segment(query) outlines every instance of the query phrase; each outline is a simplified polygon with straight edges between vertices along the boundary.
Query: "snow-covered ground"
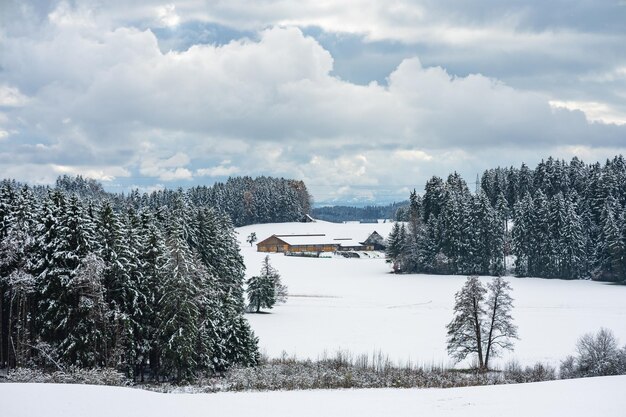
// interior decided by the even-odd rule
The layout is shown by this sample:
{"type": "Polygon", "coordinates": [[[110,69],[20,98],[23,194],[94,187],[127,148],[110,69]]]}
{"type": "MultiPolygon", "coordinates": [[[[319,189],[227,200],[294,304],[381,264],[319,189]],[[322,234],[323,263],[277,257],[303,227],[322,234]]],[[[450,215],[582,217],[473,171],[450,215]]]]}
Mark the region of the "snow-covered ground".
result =
{"type": "Polygon", "coordinates": [[[356,390],[224,393],[214,394],[162,394],[129,388],[77,385],[35,384],[0,384],[1,415],[8,417],[30,417],[34,416],[57,417],[119,417],[143,415],[152,417],[195,416],[263,417],[350,416],[423,416],[436,417],[453,416],[476,417],[503,416],[511,417],[546,416],[588,417],[593,416],[614,417],[623,416],[626,409],[626,398],[623,394],[626,384],[626,376],[619,376],[525,384],[442,389],[384,389],[356,390]]]}
{"type": "MultiPolygon", "coordinates": [[[[260,341],[260,348],[271,356],[278,356],[284,351],[290,355],[313,358],[339,350],[348,350],[355,354],[382,352],[398,362],[411,361],[428,364],[449,364],[445,343],[445,325],[451,320],[454,294],[463,284],[465,276],[390,275],[390,266],[382,259],[349,259],[341,258],[323,259],[290,257],[271,253],[271,262],[280,272],[284,283],[289,287],[290,298],[286,304],[277,306],[267,314],[251,314],[247,315],[260,341]]],[[[511,277],[515,306],[513,314],[520,338],[513,353],[501,359],[500,364],[513,357],[523,364],[531,364],[537,361],[548,362],[556,366],[567,355],[573,353],[577,337],[602,327],[611,328],[622,343],[626,345],[626,287],[588,281],[570,281],[511,277]]],[[[249,276],[258,273],[264,255],[244,241],[254,231],[260,241],[273,234],[304,233],[326,233],[334,235],[359,236],[375,231],[386,237],[393,224],[334,224],[319,221],[315,223],[292,223],[253,225],[237,229],[249,276]]]]}
{"type": "MultiPolygon", "coordinates": [[[[171,416],[321,416],[462,416],[566,416],[570,417],[623,416],[626,409],[626,376],[620,376],[526,384],[443,389],[396,389],[188,394],[162,394],[129,388],[75,385],[35,384],[0,384],[0,415],[9,417],[36,416],[57,417],[88,416],[100,417],[148,415],[152,417],[171,416]]],[[[280,272],[291,295],[287,303],[272,310],[270,314],[249,314],[248,318],[260,339],[261,348],[274,357],[284,351],[302,357],[316,357],[340,349],[359,354],[380,350],[398,362],[448,363],[445,347],[445,325],[451,318],[454,293],[463,285],[464,276],[392,275],[383,259],[299,258],[273,254],[270,259],[280,272]]],[[[524,364],[545,360],[555,365],[566,355],[573,352],[575,341],[582,333],[595,330],[601,326],[611,328],[625,343],[626,288],[593,282],[511,278],[516,306],[513,312],[521,337],[512,356],[524,364]]],[[[256,273],[264,256],[244,241],[254,231],[261,240],[273,234],[302,233],[328,233],[361,236],[375,230],[386,236],[392,225],[336,225],[319,222],[311,224],[275,224],[248,226],[238,229],[249,276],[256,273]]]]}

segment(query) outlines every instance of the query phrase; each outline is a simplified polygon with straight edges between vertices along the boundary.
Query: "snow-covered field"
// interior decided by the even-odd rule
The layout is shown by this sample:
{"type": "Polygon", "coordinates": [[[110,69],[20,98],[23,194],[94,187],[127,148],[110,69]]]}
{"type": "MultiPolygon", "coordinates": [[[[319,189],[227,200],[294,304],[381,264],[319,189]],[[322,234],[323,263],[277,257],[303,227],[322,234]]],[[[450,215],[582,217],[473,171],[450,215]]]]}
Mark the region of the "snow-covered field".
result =
{"type": "MultiPolygon", "coordinates": [[[[623,416],[626,409],[626,376],[619,376],[525,384],[443,389],[397,389],[229,393],[207,394],[162,394],[129,388],[76,385],[32,384],[0,384],[0,415],[9,417],[44,416],[48,417],[99,416],[234,416],[390,416],[536,416],[623,416]]],[[[271,356],[278,356],[283,351],[299,357],[315,357],[341,349],[357,354],[381,351],[398,362],[448,363],[445,347],[445,325],[451,319],[454,293],[463,285],[464,276],[391,275],[383,259],[317,259],[289,257],[274,253],[270,259],[280,273],[291,294],[288,302],[273,309],[270,314],[249,314],[248,318],[260,339],[261,349],[271,356]]],[[[626,343],[626,288],[593,282],[511,278],[516,306],[513,312],[521,337],[512,356],[524,364],[542,361],[558,365],[558,361],[573,351],[576,339],[584,332],[593,331],[602,326],[610,328],[626,343]]],[[[256,273],[264,256],[244,242],[252,231],[262,240],[272,234],[313,233],[360,236],[375,230],[386,237],[392,225],[336,225],[320,222],[311,224],[275,224],[248,226],[238,229],[249,276],[256,273]]]]}
{"type": "Polygon", "coordinates": [[[402,389],[266,392],[203,394],[163,394],[128,388],[78,385],[34,384],[0,384],[1,415],[8,417],[30,417],[34,416],[57,417],[119,417],[143,415],[153,417],[192,416],[230,416],[234,417],[349,416],[418,416],[441,417],[447,416],[484,417],[492,416],[523,417],[559,416],[578,417],[600,416],[607,417],[623,416],[626,409],[626,398],[623,393],[626,382],[626,376],[621,376],[525,384],[443,389],[402,389]]]}
{"type": "MultiPolygon", "coordinates": [[[[313,358],[339,350],[348,350],[355,354],[382,352],[398,362],[414,361],[419,363],[449,364],[445,342],[445,325],[451,320],[454,294],[463,284],[465,276],[390,275],[390,266],[381,259],[326,259],[287,257],[280,254],[271,254],[271,262],[280,272],[284,283],[289,287],[290,298],[286,304],[277,306],[267,314],[251,314],[247,316],[260,340],[260,348],[271,356],[278,356],[284,351],[290,355],[313,358]]],[[[513,314],[520,338],[513,353],[502,358],[500,364],[513,357],[523,364],[531,364],[537,361],[548,362],[556,366],[564,356],[573,353],[577,337],[602,327],[611,328],[622,343],[626,345],[626,287],[587,281],[569,281],[511,277],[515,305],[513,314]]],[[[273,234],[306,233],[324,233],[336,235],[365,235],[375,230],[386,237],[393,224],[334,224],[319,221],[315,223],[292,223],[253,225],[237,229],[249,276],[258,273],[264,255],[244,241],[254,231],[260,241],[273,234]]]]}

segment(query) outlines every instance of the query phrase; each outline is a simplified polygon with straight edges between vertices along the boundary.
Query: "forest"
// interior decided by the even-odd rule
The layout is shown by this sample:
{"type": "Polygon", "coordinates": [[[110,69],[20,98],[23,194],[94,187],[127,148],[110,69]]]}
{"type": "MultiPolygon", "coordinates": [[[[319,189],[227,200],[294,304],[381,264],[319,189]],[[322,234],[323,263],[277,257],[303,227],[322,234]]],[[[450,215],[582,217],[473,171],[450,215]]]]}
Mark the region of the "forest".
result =
{"type": "MultiPolygon", "coordinates": [[[[254,178],[246,176],[243,177],[231,177],[225,182],[217,182],[211,186],[196,186],[183,191],[189,204],[198,207],[211,207],[228,215],[235,227],[252,224],[280,222],[299,221],[310,212],[312,199],[303,181],[263,176],[254,178]]],[[[128,194],[106,193],[99,182],[81,176],[73,177],[65,175],[56,180],[56,188],[68,193],[93,200],[109,199],[115,207],[133,206],[136,210],[142,207],[157,209],[169,203],[181,190],[164,189],[142,194],[137,188],[128,194]]],[[[32,191],[37,195],[47,194],[47,187],[35,186],[32,191]]]]}
{"type": "Polygon", "coordinates": [[[258,359],[257,340],[244,317],[245,307],[243,289],[245,268],[234,232],[233,223],[299,220],[311,204],[303,182],[265,177],[256,178],[233,178],[210,187],[161,191],[145,194],[135,191],[126,196],[108,193],[94,180],[66,176],[58,179],[56,187],[27,186],[7,179],[0,183],[0,294],[0,367],[34,367],[43,369],[86,368],[114,368],[137,380],[188,380],[201,373],[214,374],[235,365],[253,365],[258,359]]]}
{"type": "Polygon", "coordinates": [[[311,209],[311,214],[314,218],[331,222],[340,223],[346,221],[376,222],[379,219],[393,219],[397,217],[397,212],[408,206],[408,201],[393,203],[386,205],[371,205],[363,207],[349,206],[333,206],[315,207],[311,209]]]}
{"type": "Polygon", "coordinates": [[[500,275],[505,273],[505,259],[514,260],[514,275],[570,279],[590,279],[624,283],[626,276],[626,162],[621,154],[603,163],[586,164],[575,157],[569,162],[552,158],[541,161],[533,170],[524,164],[517,168],[495,168],[484,172],[474,192],[470,191],[465,180],[456,173],[451,173],[445,181],[438,177],[432,177],[427,183],[422,196],[412,191],[405,223],[396,224],[389,238],[388,256],[396,272],[417,272],[441,274],[500,275]]]}

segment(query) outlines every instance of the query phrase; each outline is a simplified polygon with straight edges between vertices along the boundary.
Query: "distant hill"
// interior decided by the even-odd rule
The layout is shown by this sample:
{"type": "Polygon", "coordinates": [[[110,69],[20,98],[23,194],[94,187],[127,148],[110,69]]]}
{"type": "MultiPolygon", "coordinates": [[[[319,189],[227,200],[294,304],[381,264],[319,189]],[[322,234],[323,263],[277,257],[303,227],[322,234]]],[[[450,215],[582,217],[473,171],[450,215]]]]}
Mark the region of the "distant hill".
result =
{"type": "Polygon", "coordinates": [[[314,218],[327,221],[340,223],[346,221],[372,221],[378,219],[390,219],[395,220],[399,218],[403,218],[409,203],[407,200],[402,202],[396,202],[386,205],[374,205],[362,207],[337,205],[337,206],[318,207],[311,210],[311,214],[314,218]]]}

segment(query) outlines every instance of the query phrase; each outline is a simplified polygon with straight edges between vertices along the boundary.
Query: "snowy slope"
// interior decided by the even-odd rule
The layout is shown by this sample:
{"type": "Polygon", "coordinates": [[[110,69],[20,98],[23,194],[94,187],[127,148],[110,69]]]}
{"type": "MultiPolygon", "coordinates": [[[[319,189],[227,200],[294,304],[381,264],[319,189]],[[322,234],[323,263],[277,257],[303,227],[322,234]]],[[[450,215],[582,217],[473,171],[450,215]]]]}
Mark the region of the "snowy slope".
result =
{"type": "Polygon", "coordinates": [[[476,417],[505,416],[510,417],[547,416],[588,417],[592,416],[613,417],[623,416],[626,409],[626,376],[620,376],[526,384],[443,389],[402,389],[266,392],[203,394],[161,394],[129,388],[77,385],[33,384],[0,384],[3,417],[30,417],[34,416],[57,417],[110,417],[141,416],[160,417],[227,416],[231,417],[354,416],[421,416],[436,417],[453,416],[476,417]]]}
{"type": "MultiPolygon", "coordinates": [[[[274,308],[270,314],[251,314],[247,316],[260,340],[261,349],[271,356],[278,356],[283,351],[301,357],[315,357],[341,349],[358,354],[379,350],[399,362],[411,360],[423,363],[447,364],[449,360],[445,348],[445,325],[451,320],[454,294],[463,284],[465,276],[395,275],[389,273],[390,267],[381,259],[316,259],[288,257],[272,253],[271,262],[279,270],[291,296],[286,304],[274,308]]],[[[626,343],[626,327],[623,319],[626,315],[626,286],[616,286],[598,282],[511,278],[515,306],[513,314],[521,336],[512,355],[524,365],[542,361],[557,365],[564,356],[573,353],[577,338],[586,332],[594,331],[603,326],[613,330],[622,343],[626,343]]],[[[258,253],[244,241],[251,232],[256,232],[259,241],[273,234],[303,233],[354,234],[361,235],[375,230],[386,237],[393,224],[337,224],[318,222],[253,225],[237,229],[249,276],[258,273],[264,254],[258,253]]]]}

